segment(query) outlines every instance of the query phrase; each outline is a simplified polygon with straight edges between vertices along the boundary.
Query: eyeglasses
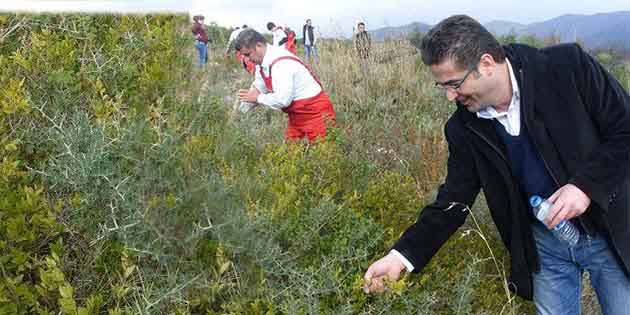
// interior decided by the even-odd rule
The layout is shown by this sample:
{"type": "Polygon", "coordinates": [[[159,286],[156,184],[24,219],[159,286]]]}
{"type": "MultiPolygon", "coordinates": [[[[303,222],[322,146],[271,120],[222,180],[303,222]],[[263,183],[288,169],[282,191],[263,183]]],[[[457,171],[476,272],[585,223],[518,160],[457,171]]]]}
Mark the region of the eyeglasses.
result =
{"type": "Polygon", "coordinates": [[[245,57],[250,58],[251,53],[252,54],[254,50],[250,49],[246,49],[248,50],[246,52],[245,49],[241,49],[240,51],[241,55],[245,57]]]}
{"type": "Polygon", "coordinates": [[[250,56],[256,52],[256,47],[246,47],[244,46],[239,50],[242,56],[249,58],[251,58],[252,57],[250,56]]]}
{"type": "Polygon", "coordinates": [[[442,83],[439,82],[435,82],[435,87],[436,87],[442,90],[448,90],[457,91],[465,81],[470,74],[471,73],[477,69],[475,68],[471,68],[465,75],[462,79],[452,80],[442,83]]]}

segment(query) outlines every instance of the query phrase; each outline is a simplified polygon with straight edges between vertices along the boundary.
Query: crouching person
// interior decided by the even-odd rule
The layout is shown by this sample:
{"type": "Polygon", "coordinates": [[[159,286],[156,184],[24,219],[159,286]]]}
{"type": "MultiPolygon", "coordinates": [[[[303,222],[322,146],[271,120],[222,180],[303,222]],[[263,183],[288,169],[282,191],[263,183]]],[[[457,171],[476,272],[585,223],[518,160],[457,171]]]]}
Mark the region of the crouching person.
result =
{"type": "Polygon", "coordinates": [[[244,57],[256,65],[254,82],[249,90],[239,90],[238,96],[241,101],[241,111],[245,112],[257,105],[263,105],[276,110],[281,110],[288,115],[288,125],[285,135],[286,140],[295,141],[305,138],[312,142],[319,137],[325,136],[327,125],[335,125],[335,113],[331,102],[318,79],[307,65],[303,63],[300,59],[283,48],[269,45],[263,35],[252,29],[247,29],[240,33],[237,39],[236,48],[244,57]]]}

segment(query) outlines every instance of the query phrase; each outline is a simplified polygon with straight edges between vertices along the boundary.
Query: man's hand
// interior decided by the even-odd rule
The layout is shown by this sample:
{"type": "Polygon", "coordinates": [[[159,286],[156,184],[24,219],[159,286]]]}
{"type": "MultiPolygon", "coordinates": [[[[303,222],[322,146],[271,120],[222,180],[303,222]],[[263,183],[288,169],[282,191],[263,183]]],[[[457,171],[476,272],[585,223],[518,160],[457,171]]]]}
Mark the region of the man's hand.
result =
{"type": "Polygon", "coordinates": [[[400,259],[390,252],[389,254],[375,262],[369,267],[364,276],[364,293],[377,292],[381,292],[385,289],[384,284],[384,279],[391,281],[396,281],[400,277],[401,271],[405,269],[404,265],[400,259]]]}
{"type": "Polygon", "coordinates": [[[257,103],[257,98],[260,93],[256,88],[251,88],[250,90],[246,90],[242,89],[238,91],[238,96],[241,102],[257,103]]]}
{"type": "Polygon", "coordinates": [[[586,194],[573,184],[567,184],[556,191],[553,195],[547,199],[554,204],[547,216],[545,223],[550,230],[563,220],[568,220],[584,213],[591,203],[591,199],[586,194]]]}

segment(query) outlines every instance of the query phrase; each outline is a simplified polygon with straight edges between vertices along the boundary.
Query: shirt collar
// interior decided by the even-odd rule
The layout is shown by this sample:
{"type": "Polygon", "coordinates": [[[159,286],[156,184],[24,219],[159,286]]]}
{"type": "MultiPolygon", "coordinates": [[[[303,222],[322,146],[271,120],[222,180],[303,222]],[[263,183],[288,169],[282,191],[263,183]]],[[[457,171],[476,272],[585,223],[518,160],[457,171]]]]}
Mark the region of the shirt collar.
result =
{"type": "Polygon", "coordinates": [[[290,56],[291,54],[285,49],[283,47],[275,46],[271,44],[267,44],[267,48],[264,56],[260,66],[264,69],[265,72],[268,72],[269,68],[270,65],[278,58],[282,56],[290,56]]]}
{"type": "Polygon", "coordinates": [[[506,57],[506,62],[508,66],[508,72],[509,72],[512,89],[512,96],[511,101],[506,112],[498,113],[494,107],[495,106],[490,106],[476,113],[478,118],[491,119],[507,115],[511,111],[517,109],[520,105],[520,96],[518,84],[511,64],[506,57]]]}
{"type": "Polygon", "coordinates": [[[272,61],[275,60],[275,48],[273,45],[267,44],[266,49],[265,55],[262,60],[261,67],[267,70],[272,61]]]}

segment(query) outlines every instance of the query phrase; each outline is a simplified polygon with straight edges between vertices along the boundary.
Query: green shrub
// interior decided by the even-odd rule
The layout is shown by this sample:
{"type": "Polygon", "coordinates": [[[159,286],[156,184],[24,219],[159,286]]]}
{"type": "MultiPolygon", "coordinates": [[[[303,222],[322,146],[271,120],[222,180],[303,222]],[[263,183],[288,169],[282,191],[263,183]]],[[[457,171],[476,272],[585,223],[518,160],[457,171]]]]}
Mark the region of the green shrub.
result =
{"type": "MultiPolygon", "coordinates": [[[[406,43],[374,43],[379,59],[369,66],[373,78],[356,81],[358,69],[350,41],[321,41],[322,62],[314,65],[334,103],[338,115],[337,126],[324,141],[313,144],[282,144],[286,117],[257,108],[248,115],[239,115],[233,107],[235,90],[247,86],[252,78],[222,54],[228,30],[212,24],[208,29],[214,40],[207,69],[192,70],[196,52],[190,44],[188,17],[168,15],[129,16],[109,15],[29,15],[1,14],[1,29],[14,29],[0,45],[0,254],[0,314],[25,314],[511,314],[531,312],[531,305],[518,299],[510,303],[502,287],[507,256],[486,215],[478,222],[468,222],[419,275],[406,275],[382,295],[366,295],[362,290],[362,277],[369,264],[387,253],[392,243],[416,217],[444,175],[447,150],[440,130],[452,107],[433,89],[429,71],[406,43]],[[390,51],[411,53],[383,58],[390,51]]],[[[627,68],[609,68],[627,86],[627,68]]]]}

